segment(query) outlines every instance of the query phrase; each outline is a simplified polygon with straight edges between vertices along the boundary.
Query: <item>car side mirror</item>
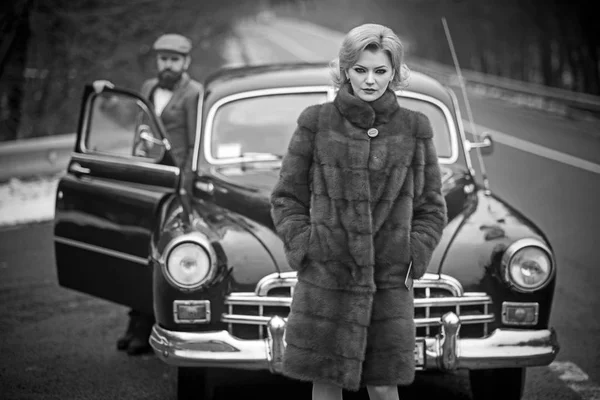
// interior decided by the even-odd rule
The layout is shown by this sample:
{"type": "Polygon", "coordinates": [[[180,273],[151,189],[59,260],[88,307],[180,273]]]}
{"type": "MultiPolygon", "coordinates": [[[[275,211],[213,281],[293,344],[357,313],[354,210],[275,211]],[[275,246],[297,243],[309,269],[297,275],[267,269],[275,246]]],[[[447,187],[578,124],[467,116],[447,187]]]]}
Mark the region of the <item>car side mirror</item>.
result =
{"type": "Polygon", "coordinates": [[[473,149],[478,148],[480,149],[482,155],[490,155],[493,151],[494,143],[490,134],[486,132],[479,136],[481,137],[481,141],[475,142],[477,141],[472,142],[468,140],[465,141],[465,147],[468,153],[473,149]]]}

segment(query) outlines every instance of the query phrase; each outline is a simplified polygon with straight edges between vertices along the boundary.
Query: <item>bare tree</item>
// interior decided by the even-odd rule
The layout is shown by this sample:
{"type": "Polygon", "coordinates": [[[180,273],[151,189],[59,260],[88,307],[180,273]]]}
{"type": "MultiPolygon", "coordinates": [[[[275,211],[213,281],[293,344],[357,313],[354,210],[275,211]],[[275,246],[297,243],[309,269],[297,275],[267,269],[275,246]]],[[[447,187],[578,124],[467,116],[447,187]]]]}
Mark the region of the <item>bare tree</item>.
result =
{"type": "Polygon", "coordinates": [[[4,3],[1,7],[0,20],[0,36],[2,40],[0,44],[0,140],[12,140],[16,139],[22,115],[21,110],[21,105],[24,93],[25,73],[27,49],[30,34],[29,23],[29,8],[32,0],[22,0],[4,3]]]}

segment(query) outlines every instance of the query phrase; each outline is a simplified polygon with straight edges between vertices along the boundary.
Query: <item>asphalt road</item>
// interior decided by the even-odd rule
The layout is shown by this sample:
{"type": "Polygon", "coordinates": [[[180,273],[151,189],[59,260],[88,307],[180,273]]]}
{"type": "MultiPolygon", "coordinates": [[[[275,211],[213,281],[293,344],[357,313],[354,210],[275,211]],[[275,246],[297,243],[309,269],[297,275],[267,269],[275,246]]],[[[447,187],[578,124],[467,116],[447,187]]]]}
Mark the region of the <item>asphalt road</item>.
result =
{"type": "MultiPolygon", "coordinates": [[[[129,357],[115,349],[115,341],[125,327],[127,310],[122,307],[59,287],[56,280],[52,242],[52,224],[44,223],[0,230],[0,399],[175,399],[175,369],[165,365],[153,356],[129,357]]],[[[485,158],[492,190],[525,213],[545,231],[556,252],[558,263],[558,283],[551,323],[557,330],[562,349],[553,367],[538,367],[529,369],[525,396],[527,400],[600,398],[600,391],[596,386],[600,379],[600,323],[597,318],[600,301],[596,252],[596,227],[600,225],[600,175],[557,159],[537,155],[530,149],[524,150],[509,140],[496,144],[494,154],[485,158]],[[575,366],[581,369],[575,376],[564,373],[564,366],[575,366]]],[[[500,101],[472,95],[472,105],[478,124],[528,142],[547,147],[579,159],[599,163],[600,140],[592,134],[599,129],[591,122],[573,121],[500,101]]],[[[231,371],[217,376],[221,386],[217,394],[222,399],[242,397],[247,398],[278,399],[282,397],[309,398],[311,387],[277,379],[269,384],[254,384],[254,377],[247,377],[245,384],[231,385],[231,371]]],[[[418,376],[415,384],[401,392],[401,399],[419,398],[470,399],[468,381],[463,371],[452,375],[424,374],[418,376]]],[[[246,37],[266,57],[288,57],[301,51],[307,54],[315,47],[301,48],[270,41],[264,31],[255,31],[246,37]]],[[[292,27],[279,36],[302,44],[302,33],[292,27]]],[[[236,372],[236,381],[242,376],[236,372]]]]}
{"type": "MultiPolygon", "coordinates": [[[[175,368],[165,365],[153,355],[130,357],[116,350],[115,341],[126,326],[126,308],[60,287],[57,283],[54,260],[51,223],[41,223],[0,230],[0,394],[0,399],[71,399],[94,400],[117,399],[175,399],[176,379],[175,368]]],[[[276,378],[267,383],[256,384],[255,376],[245,376],[237,372],[226,371],[214,377],[219,383],[217,399],[248,398],[260,398],[264,400],[287,398],[310,398],[310,386],[276,378]],[[236,385],[231,383],[234,374],[236,385]]],[[[470,399],[468,380],[464,371],[449,375],[433,374],[419,375],[414,385],[401,390],[401,399],[443,398],[449,400],[470,399]]],[[[547,368],[530,368],[525,398],[529,400],[564,399],[580,399],[559,379],[559,375],[547,368]]],[[[348,392],[345,399],[367,399],[365,391],[352,396],[348,392]]]]}

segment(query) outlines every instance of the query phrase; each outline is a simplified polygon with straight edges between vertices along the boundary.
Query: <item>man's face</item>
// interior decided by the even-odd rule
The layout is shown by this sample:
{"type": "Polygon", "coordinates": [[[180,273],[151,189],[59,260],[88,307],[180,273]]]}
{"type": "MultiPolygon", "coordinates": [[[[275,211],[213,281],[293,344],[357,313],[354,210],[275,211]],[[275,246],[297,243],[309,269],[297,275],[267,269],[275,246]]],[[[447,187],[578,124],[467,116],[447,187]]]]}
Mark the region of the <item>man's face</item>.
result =
{"type": "Polygon", "coordinates": [[[176,82],[178,82],[182,75],[188,68],[190,61],[190,57],[178,53],[170,52],[157,52],[157,60],[158,76],[161,86],[168,88],[172,88],[176,82]]]}

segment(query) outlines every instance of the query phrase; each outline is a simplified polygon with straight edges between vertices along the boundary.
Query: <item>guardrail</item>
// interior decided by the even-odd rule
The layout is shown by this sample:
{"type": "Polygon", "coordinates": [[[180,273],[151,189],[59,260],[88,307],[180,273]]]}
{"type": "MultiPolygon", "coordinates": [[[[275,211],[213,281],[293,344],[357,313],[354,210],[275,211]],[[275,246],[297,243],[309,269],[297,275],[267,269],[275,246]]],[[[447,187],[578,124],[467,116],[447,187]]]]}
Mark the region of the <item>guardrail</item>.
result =
{"type": "MultiPolygon", "coordinates": [[[[549,87],[538,84],[511,79],[469,70],[461,70],[465,86],[473,88],[478,86],[485,89],[488,95],[493,88],[501,94],[512,96],[520,96],[534,99],[545,109],[555,111],[562,108],[568,108],[574,111],[582,111],[596,114],[600,114],[600,97],[588,94],[575,92],[563,89],[549,87]]],[[[428,60],[413,58],[413,64],[411,68],[429,75],[450,86],[456,86],[460,84],[455,68],[428,60]]]]}
{"type": "MultiPolygon", "coordinates": [[[[486,94],[504,98],[509,97],[521,103],[538,108],[558,112],[568,113],[567,109],[574,111],[582,110],[585,112],[600,113],[600,96],[596,96],[512,79],[463,69],[461,72],[466,86],[472,89],[484,88],[486,94]]],[[[344,33],[322,26],[291,18],[281,17],[267,13],[267,15],[262,15],[263,23],[290,26],[299,31],[304,31],[308,35],[317,35],[322,37],[324,41],[331,41],[332,37],[337,42],[341,43],[344,33]]],[[[458,76],[453,66],[408,55],[407,59],[411,69],[428,74],[445,84],[455,87],[460,84],[458,76]]]]}
{"type": "Polygon", "coordinates": [[[56,174],[65,170],[69,161],[71,153],[74,147],[76,135],[75,133],[47,137],[26,139],[15,141],[0,143],[0,181],[5,181],[14,177],[19,178],[40,176],[56,174]]]}
{"type": "MultiPolygon", "coordinates": [[[[28,139],[11,142],[0,143],[0,182],[15,177],[19,178],[54,174],[65,170],[69,161],[70,155],[74,146],[75,134],[66,134],[58,136],[28,139]]],[[[595,96],[504,78],[463,69],[462,75],[467,87],[476,88],[484,87],[488,93],[492,90],[506,96],[521,97],[520,101],[530,104],[535,103],[540,108],[566,114],[572,114],[578,111],[600,114],[600,96],[595,96]]],[[[455,86],[459,84],[459,79],[454,68],[446,65],[424,59],[412,58],[413,63],[409,66],[414,70],[428,74],[449,86],[455,86]]],[[[314,28],[324,32],[335,32],[322,27],[314,28]]]]}

